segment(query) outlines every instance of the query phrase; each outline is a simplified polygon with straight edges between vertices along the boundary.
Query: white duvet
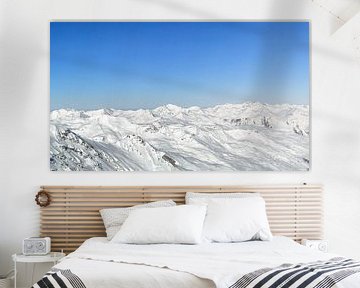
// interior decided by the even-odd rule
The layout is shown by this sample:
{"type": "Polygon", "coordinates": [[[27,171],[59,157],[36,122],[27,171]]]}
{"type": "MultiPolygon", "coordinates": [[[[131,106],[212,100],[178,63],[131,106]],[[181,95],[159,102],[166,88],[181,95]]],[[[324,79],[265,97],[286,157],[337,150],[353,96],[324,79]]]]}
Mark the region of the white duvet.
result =
{"type": "MultiPolygon", "coordinates": [[[[239,243],[208,243],[197,245],[176,245],[170,244],[148,245],[113,244],[109,242],[104,238],[92,238],[88,240],[75,251],[54,267],[61,269],[68,269],[81,278],[87,288],[99,287],[144,288],[178,288],[182,287],[201,288],[210,287],[227,288],[243,275],[265,267],[275,267],[285,263],[305,263],[320,260],[327,260],[337,256],[331,254],[315,251],[305,247],[285,237],[274,237],[273,241],[255,241],[239,243]]],[[[342,280],[334,287],[360,288],[360,272],[342,280]]]]}

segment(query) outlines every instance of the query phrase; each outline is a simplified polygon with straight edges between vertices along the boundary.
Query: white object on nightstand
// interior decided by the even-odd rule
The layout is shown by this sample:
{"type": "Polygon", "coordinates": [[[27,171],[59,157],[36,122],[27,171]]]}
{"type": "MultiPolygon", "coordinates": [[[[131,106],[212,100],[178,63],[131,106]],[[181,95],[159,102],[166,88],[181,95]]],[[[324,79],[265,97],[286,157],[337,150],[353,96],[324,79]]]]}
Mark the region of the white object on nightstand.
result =
{"type": "Polygon", "coordinates": [[[315,240],[303,239],[301,242],[301,244],[309,248],[323,252],[327,252],[328,250],[328,242],[324,240],[315,240]]]}
{"type": "MultiPolygon", "coordinates": [[[[51,263],[51,261],[54,265],[58,263],[58,261],[64,257],[65,257],[65,253],[55,252],[50,252],[50,253],[46,255],[36,256],[29,256],[22,254],[16,254],[12,255],[12,258],[14,262],[14,268],[15,272],[14,279],[14,288],[18,287],[17,286],[17,263],[32,263],[35,265],[37,263],[44,263],[48,262],[51,263]]],[[[33,285],[34,267],[32,269],[31,285],[33,285]]]]}
{"type": "Polygon", "coordinates": [[[51,243],[51,238],[49,237],[28,237],[30,238],[26,238],[23,240],[23,244],[22,251],[23,255],[46,255],[50,253],[51,243]]]}

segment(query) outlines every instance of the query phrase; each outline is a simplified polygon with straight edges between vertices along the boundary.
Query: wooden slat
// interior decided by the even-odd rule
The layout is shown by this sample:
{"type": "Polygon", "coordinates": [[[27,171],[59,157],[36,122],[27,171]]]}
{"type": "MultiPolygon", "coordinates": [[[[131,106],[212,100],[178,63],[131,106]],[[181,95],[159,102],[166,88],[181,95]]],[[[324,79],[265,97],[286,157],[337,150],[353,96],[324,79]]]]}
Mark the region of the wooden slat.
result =
{"type": "Polygon", "coordinates": [[[102,222],[99,210],[105,208],[126,207],[158,200],[172,199],[179,204],[184,204],[186,192],[223,193],[255,192],[260,193],[266,202],[269,222],[274,235],[284,235],[298,241],[304,238],[320,239],[322,235],[323,214],[322,209],[322,189],[321,185],[311,184],[303,185],[283,185],[233,186],[42,186],[41,188],[49,193],[52,201],[50,206],[41,208],[41,230],[41,236],[52,236],[52,249],[59,252],[62,248],[66,253],[72,252],[88,238],[93,237],[105,236],[105,229],[102,222]]]}

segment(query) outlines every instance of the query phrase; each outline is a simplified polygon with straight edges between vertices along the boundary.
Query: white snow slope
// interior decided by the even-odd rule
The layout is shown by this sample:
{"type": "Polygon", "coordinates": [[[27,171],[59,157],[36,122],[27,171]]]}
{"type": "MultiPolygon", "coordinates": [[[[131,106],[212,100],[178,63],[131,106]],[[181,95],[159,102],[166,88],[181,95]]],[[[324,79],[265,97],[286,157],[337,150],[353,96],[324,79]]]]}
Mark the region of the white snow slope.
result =
{"type": "Polygon", "coordinates": [[[56,110],[51,112],[50,121],[50,166],[52,171],[246,171],[309,171],[309,106],[291,104],[271,105],[255,102],[248,102],[240,104],[228,104],[207,108],[192,107],[184,108],[169,104],[152,110],[143,110],[129,111],[106,109],[92,111],[56,110]]]}

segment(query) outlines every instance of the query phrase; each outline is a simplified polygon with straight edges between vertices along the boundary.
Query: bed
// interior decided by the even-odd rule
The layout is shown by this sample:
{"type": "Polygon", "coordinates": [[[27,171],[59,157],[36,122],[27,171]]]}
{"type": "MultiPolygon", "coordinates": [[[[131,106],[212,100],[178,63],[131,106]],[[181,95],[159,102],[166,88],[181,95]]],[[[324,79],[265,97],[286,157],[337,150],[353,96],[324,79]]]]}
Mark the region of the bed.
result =
{"type": "MultiPolygon", "coordinates": [[[[92,238],[88,240],[75,251],[54,267],[54,271],[70,271],[74,274],[61,277],[65,283],[66,287],[97,287],[146,288],[167,287],[180,288],[191,287],[198,288],[263,287],[289,287],[291,286],[270,286],[285,273],[280,272],[270,279],[267,286],[256,286],[250,283],[244,282],[244,278],[254,272],[265,270],[287,264],[282,270],[291,268],[290,264],[306,263],[305,267],[296,267],[288,273],[297,276],[295,272],[300,271],[312,266],[324,267],[326,262],[330,268],[335,263],[344,263],[347,259],[339,258],[335,255],[315,251],[299,244],[286,237],[276,236],[271,242],[255,241],[228,244],[220,243],[211,243],[196,245],[175,245],[169,244],[147,245],[112,244],[103,237],[92,238]],[[79,279],[70,283],[74,277],[79,277],[79,279]],[[70,279],[69,284],[65,279],[70,279]]],[[[337,278],[320,278],[311,286],[301,286],[310,276],[305,276],[293,283],[294,287],[346,287],[353,288],[360,287],[359,262],[346,262],[352,270],[349,275],[343,273],[342,268],[337,278]]],[[[49,287],[40,281],[34,287],[49,287]]],[[[51,279],[55,288],[57,282],[51,279]]]]}
{"type": "Polygon", "coordinates": [[[33,287],[119,287],[123,288],[132,287],[175,287],[210,287],[226,288],[245,287],[263,288],[268,287],[314,287],[318,288],[335,287],[346,287],[353,288],[360,287],[360,264],[354,260],[312,250],[297,243],[302,239],[320,239],[322,235],[322,198],[320,185],[290,185],[284,186],[198,187],[85,187],[43,186],[43,190],[50,194],[52,201],[50,206],[41,209],[41,230],[43,236],[51,236],[53,240],[53,250],[62,249],[71,253],[58,264],[33,287]],[[271,241],[249,241],[237,243],[203,243],[196,245],[168,244],[139,245],[114,243],[106,239],[103,225],[98,213],[99,209],[106,207],[128,207],[136,204],[173,198],[178,204],[184,203],[185,193],[189,191],[215,193],[258,192],[265,199],[270,226],[274,236],[271,241]]]}

